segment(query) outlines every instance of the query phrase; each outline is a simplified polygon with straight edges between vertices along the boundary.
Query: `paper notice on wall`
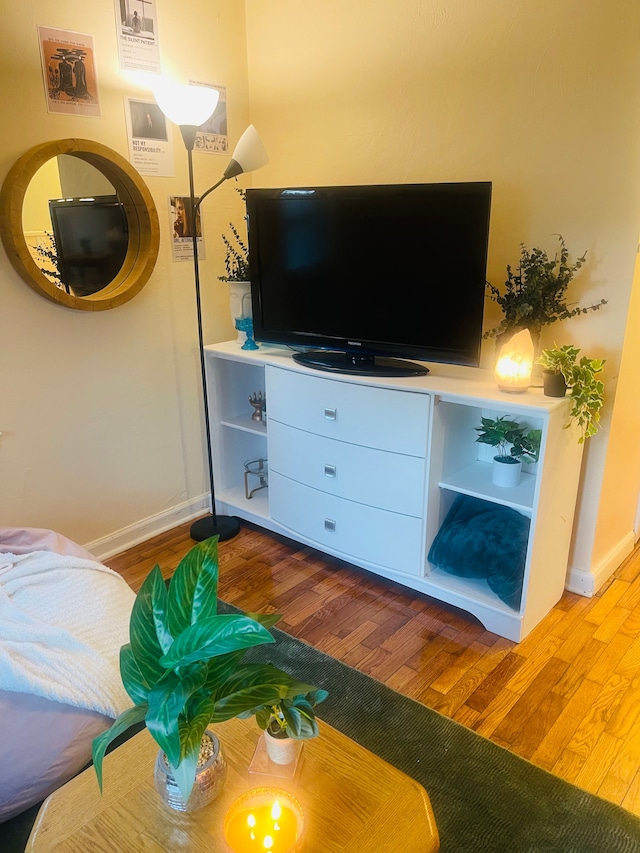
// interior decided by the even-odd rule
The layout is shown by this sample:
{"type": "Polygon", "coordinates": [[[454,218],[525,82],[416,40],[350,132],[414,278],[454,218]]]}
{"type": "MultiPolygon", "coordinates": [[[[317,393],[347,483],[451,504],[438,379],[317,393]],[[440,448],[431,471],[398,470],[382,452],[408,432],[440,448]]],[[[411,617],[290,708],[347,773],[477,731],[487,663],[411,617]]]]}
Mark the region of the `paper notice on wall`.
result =
{"type": "MultiPolygon", "coordinates": [[[[172,261],[191,261],[193,257],[193,239],[194,219],[197,238],[197,245],[198,259],[205,260],[205,250],[200,209],[196,208],[195,218],[192,214],[189,194],[184,196],[170,196],[168,201],[172,244],[172,261]]],[[[200,199],[196,198],[196,205],[200,199]]]]}
{"type": "Polygon", "coordinates": [[[227,116],[226,95],[226,87],[190,80],[188,85],[208,87],[219,92],[219,100],[212,115],[197,131],[195,142],[195,149],[202,152],[218,154],[228,154],[228,146],[227,116]]]}
{"type": "Polygon", "coordinates": [[[156,7],[156,0],[114,0],[118,44],[119,62],[119,68],[127,70],[139,70],[160,73],[160,51],[156,7]]]}
{"type": "Polygon", "coordinates": [[[172,131],[170,124],[156,103],[152,101],[125,97],[125,116],[127,128],[129,148],[129,159],[140,174],[160,176],[174,176],[175,172],[172,131]]]}
{"type": "Polygon", "coordinates": [[[94,49],[92,36],[75,32],[45,27],[38,27],[42,68],[48,112],[53,113],[100,117],[100,111],[94,49]]]}

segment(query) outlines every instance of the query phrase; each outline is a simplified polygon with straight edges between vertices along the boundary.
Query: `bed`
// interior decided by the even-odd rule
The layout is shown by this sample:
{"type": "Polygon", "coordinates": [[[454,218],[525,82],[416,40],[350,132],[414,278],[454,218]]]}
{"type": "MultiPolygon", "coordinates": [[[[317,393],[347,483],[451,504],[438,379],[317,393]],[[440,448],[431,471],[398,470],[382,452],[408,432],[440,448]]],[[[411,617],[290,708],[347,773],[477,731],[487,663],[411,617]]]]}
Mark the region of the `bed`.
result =
{"type": "Polygon", "coordinates": [[[133,703],[123,690],[119,672],[119,648],[128,641],[129,616],[136,596],[121,577],[94,559],[93,555],[69,539],[48,529],[0,528],[0,733],[0,824],[10,820],[41,801],[90,763],[92,739],[110,726],[114,718],[133,703]]]}

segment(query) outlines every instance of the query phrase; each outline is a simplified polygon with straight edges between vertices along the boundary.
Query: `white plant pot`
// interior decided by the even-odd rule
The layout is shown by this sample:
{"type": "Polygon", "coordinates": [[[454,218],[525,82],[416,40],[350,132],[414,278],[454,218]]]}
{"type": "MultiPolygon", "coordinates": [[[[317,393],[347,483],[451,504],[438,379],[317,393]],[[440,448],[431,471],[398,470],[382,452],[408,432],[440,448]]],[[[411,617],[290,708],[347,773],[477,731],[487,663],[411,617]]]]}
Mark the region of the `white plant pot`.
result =
{"type": "Polygon", "coordinates": [[[522,464],[520,460],[516,460],[512,462],[502,461],[503,457],[494,457],[492,468],[492,483],[501,487],[514,487],[518,485],[520,480],[522,464]]]}
{"type": "Polygon", "coordinates": [[[267,753],[271,761],[279,765],[287,765],[293,762],[296,757],[299,743],[294,739],[288,738],[275,738],[265,730],[264,735],[267,753]]]}
{"type": "MultiPolygon", "coordinates": [[[[230,297],[230,303],[231,317],[234,324],[236,319],[242,317],[252,317],[251,287],[250,282],[234,282],[228,282],[230,297]]],[[[238,330],[237,343],[241,345],[246,342],[247,338],[246,332],[238,330]]]]}

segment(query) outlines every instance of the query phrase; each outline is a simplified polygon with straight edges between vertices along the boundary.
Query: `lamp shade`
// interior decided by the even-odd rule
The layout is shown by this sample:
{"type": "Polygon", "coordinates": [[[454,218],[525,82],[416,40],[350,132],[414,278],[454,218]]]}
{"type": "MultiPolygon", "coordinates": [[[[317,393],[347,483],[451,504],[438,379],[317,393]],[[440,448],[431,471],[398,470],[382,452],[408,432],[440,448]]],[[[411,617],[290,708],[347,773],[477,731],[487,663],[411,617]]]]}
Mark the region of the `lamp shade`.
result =
{"type": "Polygon", "coordinates": [[[523,329],[511,337],[501,348],[495,368],[494,374],[499,390],[510,392],[523,392],[527,390],[530,384],[534,354],[534,347],[529,329],[523,329]]]}
{"type": "Polygon", "coordinates": [[[223,176],[228,179],[242,173],[254,171],[264,166],[270,161],[265,147],[255,127],[251,124],[246,129],[238,141],[232,155],[231,161],[223,176]]]}
{"type": "Polygon", "coordinates": [[[155,83],[153,91],[157,104],[168,119],[179,126],[192,126],[199,127],[212,115],[217,105],[219,94],[217,90],[208,87],[179,84],[161,78],[155,83]]]}

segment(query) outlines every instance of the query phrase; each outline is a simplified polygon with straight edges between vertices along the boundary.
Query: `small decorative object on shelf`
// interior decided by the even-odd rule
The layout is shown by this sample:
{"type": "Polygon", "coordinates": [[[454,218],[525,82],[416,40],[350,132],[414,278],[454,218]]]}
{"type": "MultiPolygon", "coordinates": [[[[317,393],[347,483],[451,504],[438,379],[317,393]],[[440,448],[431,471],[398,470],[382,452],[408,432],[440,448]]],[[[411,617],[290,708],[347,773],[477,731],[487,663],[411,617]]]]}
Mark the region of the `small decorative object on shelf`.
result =
{"type": "Polygon", "coordinates": [[[304,826],[304,817],[301,805],[293,795],[286,791],[268,787],[248,790],[234,802],[225,817],[224,832],[227,843],[235,853],[250,853],[250,851],[264,851],[274,853],[295,853],[301,849],[304,826]]]}
{"type": "Polygon", "coordinates": [[[268,487],[268,466],[267,459],[263,458],[259,458],[254,460],[250,460],[244,463],[244,475],[245,495],[248,500],[252,498],[255,492],[268,487]],[[249,484],[249,477],[251,476],[258,478],[258,485],[250,489],[249,484]]]}
{"type": "Polygon", "coordinates": [[[498,454],[493,458],[492,479],[493,484],[504,487],[513,487],[519,484],[522,462],[527,462],[534,464],[538,461],[541,441],[541,430],[528,430],[522,425],[510,419],[505,415],[494,419],[481,417],[481,426],[475,428],[478,433],[477,442],[498,448],[498,454]]]}
{"type": "Polygon", "coordinates": [[[255,421],[262,422],[263,418],[262,412],[265,404],[265,399],[261,390],[253,393],[251,397],[249,397],[249,402],[254,409],[251,419],[255,421]]]}
{"type": "Polygon", "coordinates": [[[258,346],[253,338],[253,323],[251,317],[241,317],[235,319],[235,328],[240,331],[245,332],[247,337],[241,348],[244,350],[258,350],[258,346]]]}
{"type": "Polygon", "coordinates": [[[498,388],[502,391],[514,393],[523,393],[529,388],[534,357],[534,347],[529,329],[523,329],[511,337],[501,348],[497,361],[494,373],[498,388]]]}
{"type": "Polygon", "coordinates": [[[605,359],[591,359],[584,356],[578,361],[579,349],[570,345],[556,346],[552,349],[543,350],[536,362],[543,367],[544,395],[549,396],[564,396],[569,387],[572,406],[568,417],[576,421],[581,431],[579,443],[583,443],[585,439],[594,435],[598,431],[601,411],[604,401],[604,384],[598,377],[606,361],[605,359]]]}

